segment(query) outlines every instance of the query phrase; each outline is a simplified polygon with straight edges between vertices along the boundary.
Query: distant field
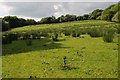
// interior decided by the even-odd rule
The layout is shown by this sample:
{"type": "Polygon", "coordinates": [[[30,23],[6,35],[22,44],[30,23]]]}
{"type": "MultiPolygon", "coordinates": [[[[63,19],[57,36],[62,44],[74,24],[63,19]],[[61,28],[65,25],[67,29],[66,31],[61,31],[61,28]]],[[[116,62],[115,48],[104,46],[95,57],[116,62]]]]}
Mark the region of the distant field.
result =
{"type": "Polygon", "coordinates": [[[34,25],[28,26],[17,28],[11,30],[10,32],[14,32],[27,31],[34,31],[44,29],[48,28],[46,29],[53,29],[55,28],[59,29],[65,27],[71,27],[76,26],[83,27],[87,27],[100,26],[105,27],[103,26],[108,25],[117,24],[117,23],[105,21],[99,20],[87,20],[83,21],[75,21],[71,22],[59,23],[51,24],[47,24],[35,25],[37,26],[34,25]]]}
{"type": "MultiPolygon", "coordinates": [[[[39,39],[33,40],[32,46],[27,46],[26,44],[26,40],[20,40],[14,41],[10,44],[6,44],[2,46],[2,53],[4,54],[2,57],[2,77],[5,78],[28,78],[31,76],[35,76],[38,78],[117,78],[118,76],[118,70],[117,72],[118,66],[118,34],[113,35],[115,36],[113,42],[109,43],[103,41],[102,37],[98,37],[94,38],[91,37],[87,34],[81,34],[81,37],[79,37],[65,36],[64,34],[60,34],[57,41],[50,40],[52,39],[48,37],[41,37],[41,39],[39,39]],[[64,62],[64,58],[66,55],[66,64],[70,67],[66,69],[63,69],[64,62]]],[[[102,27],[114,25],[119,24],[117,23],[104,21],[96,20],[89,20],[85,21],[80,21],[64,23],[54,24],[44,24],[33,26],[27,26],[20,28],[13,29],[7,32],[15,32],[32,31],[39,31],[43,29],[45,30],[57,28],[58,32],[61,28],[65,27],[65,29],[72,27],[71,29],[73,29],[76,27],[98,27],[102,28],[102,27]]]]}

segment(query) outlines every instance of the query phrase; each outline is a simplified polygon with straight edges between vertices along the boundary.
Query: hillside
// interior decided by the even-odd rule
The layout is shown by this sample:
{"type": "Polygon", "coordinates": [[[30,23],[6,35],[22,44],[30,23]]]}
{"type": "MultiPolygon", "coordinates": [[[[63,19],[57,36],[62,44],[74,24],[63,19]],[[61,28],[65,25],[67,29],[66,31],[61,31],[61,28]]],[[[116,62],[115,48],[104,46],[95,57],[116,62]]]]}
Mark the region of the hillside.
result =
{"type": "Polygon", "coordinates": [[[105,21],[97,20],[87,20],[83,21],[80,21],[70,22],[55,24],[45,24],[33,26],[27,26],[20,28],[16,28],[4,33],[6,34],[3,36],[4,41],[9,41],[12,39],[12,42],[3,45],[2,48],[3,53],[2,60],[4,64],[2,66],[2,77],[5,78],[28,78],[31,76],[35,76],[38,78],[117,78],[118,74],[117,72],[118,64],[118,33],[114,34],[114,38],[113,41],[108,43],[103,40],[104,37],[100,34],[104,31],[108,32],[107,31],[107,30],[117,28],[117,23],[105,21]],[[52,39],[51,36],[53,36],[57,37],[57,40],[52,39]],[[14,34],[12,38],[8,38],[10,37],[8,36],[12,34],[14,34]],[[7,39],[4,39],[6,35],[7,39]]]}
{"type": "Polygon", "coordinates": [[[120,27],[119,18],[118,20],[119,13],[117,10],[118,5],[117,4],[113,4],[104,10],[98,10],[100,9],[95,10],[91,13],[83,16],[67,15],[56,18],[53,16],[51,17],[47,17],[42,19],[42,23],[30,19],[26,20],[21,18],[18,18],[15,16],[12,17],[10,16],[5,17],[3,21],[3,26],[5,31],[0,36],[2,36],[2,55],[0,59],[2,59],[2,75],[0,75],[0,78],[27,78],[31,79],[40,78],[118,78],[118,49],[119,51],[118,45],[120,45],[118,42],[120,34],[120,27]],[[96,20],[102,18],[104,20],[96,20]]]}
{"type": "Polygon", "coordinates": [[[111,5],[104,10],[101,15],[101,18],[103,20],[115,21],[118,22],[118,17],[119,15],[117,14],[119,9],[120,10],[120,4],[118,3],[111,5]],[[112,19],[114,17],[114,19],[112,19]],[[117,19],[115,20],[115,19],[117,19]],[[116,15],[117,15],[117,16],[116,15]],[[116,17],[115,16],[116,16],[116,17]],[[116,20],[117,20],[117,21],[116,20]]]}
{"type": "Polygon", "coordinates": [[[18,32],[16,33],[20,32],[29,31],[33,30],[31,31],[36,31],[36,32],[40,30],[42,30],[45,29],[43,30],[47,29],[45,30],[52,29],[57,29],[61,30],[63,28],[68,28],[79,27],[84,28],[89,27],[87,28],[98,26],[104,27],[106,24],[106,26],[112,24],[110,25],[114,24],[118,24],[116,23],[107,21],[97,20],[81,20],[83,21],[78,21],[68,22],[62,23],[50,24],[46,24],[34,25],[26,26],[18,28],[10,29],[12,30],[6,32],[18,32]]]}

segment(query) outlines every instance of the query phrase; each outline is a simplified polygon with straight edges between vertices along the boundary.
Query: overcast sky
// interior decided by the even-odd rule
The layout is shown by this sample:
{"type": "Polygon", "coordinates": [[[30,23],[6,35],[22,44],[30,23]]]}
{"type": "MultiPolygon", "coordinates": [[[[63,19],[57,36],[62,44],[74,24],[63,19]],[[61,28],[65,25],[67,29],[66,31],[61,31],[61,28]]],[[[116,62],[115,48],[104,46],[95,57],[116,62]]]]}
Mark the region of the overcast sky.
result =
{"type": "Polygon", "coordinates": [[[54,16],[58,17],[58,16],[66,14],[70,14],[81,15],[89,13],[95,9],[104,9],[110,5],[115,3],[117,2],[0,2],[0,8],[1,12],[0,13],[0,17],[3,17],[7,15],[14,15],[19,17],[28,18],[34,18],[36,20],[40,20],[40,18],[48,16],[54,16]]]}

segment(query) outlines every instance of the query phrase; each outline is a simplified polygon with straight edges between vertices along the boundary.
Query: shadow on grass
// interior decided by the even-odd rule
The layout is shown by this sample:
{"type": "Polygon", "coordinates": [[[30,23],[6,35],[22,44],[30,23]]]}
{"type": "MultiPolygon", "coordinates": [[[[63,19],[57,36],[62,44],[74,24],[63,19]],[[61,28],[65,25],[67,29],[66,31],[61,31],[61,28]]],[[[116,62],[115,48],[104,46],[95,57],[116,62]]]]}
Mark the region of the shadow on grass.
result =
{"type": "Polygon", "coordinates": [[[4,56],[14,54],[24,53],[32,51],[36,51],[47,50],[51,49],[64,48],[70,48],[68,47],[62,47],[62,44],[59,42],[62,40],[55,42],[48,38],[42,38],[37,40],[32,40],[32,45],[31,46],[27,46],[26,43],[26,41],[24,40],[15,41],[11,44],[3,45],[2,48],[2,56],[4,56]]]}

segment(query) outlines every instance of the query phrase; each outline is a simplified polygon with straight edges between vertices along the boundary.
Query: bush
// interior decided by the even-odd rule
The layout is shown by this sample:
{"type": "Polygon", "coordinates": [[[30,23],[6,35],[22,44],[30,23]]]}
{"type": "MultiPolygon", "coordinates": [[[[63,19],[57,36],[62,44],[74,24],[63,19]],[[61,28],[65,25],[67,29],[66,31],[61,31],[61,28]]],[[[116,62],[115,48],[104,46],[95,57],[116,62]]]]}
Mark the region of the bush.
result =
{"type": "Polygon", "coordinates": [[[16,33],[13,33],[9,36],[13,39],[11,40],[18,40],[20,36],[20,35],[16,33]]]}
{"type": "Polygon", "coordinates": [[[77,35],[75,31],[72,31],[72,37],[77,37],[77,35]]]}
{"type": "Polygon", "coordinates": [[[36,36],[36,39],[40,39],[41,37],[41,33],[39,31],[36,36]]]}
{"type": "Polygon", "coordinates": [[[10,29],[10,27],[9,22],[2,20],[2,31],[6,31],[10,29]]]}
{"type": "Polygon", "coordinates": [[[26,33],[21,34],[23,35],[23,40],[31,39],[30,38],[30,34],[25,32],[26,33]]]}
{"type": "Polygon", "coordinates": [[[32,39],[37,39],[37,34],[36,33],[32,33],[32,39]]]}
{"type": "Polygon", "coordinates": [[[63,32],[65,36],[70,36],[71,32],[70,30],[64,30],[64,32],[63,32]]]}
{"type": "Polygon", "coordinates": [[[58,33],[55,32],[53,36],[52,35],[52,40],[55,41],[59,40],[58,39],[58,33]]]}
{"type": "Polygon", "coordinates": [[[101,33],[100,29],[96,28],[91,28],[88,32],[88,34],[92,37],[101,37],[102,35],[102,31],[101,33]]]}
{"type": "Polygon", "coordinates": [[[114,36],[115,31],[116,33],[116,29],[114,28],[109,28],[111,29],[106,29],[103,34],[103,40],[106,42],[113,42],[114,36]]]}
{"type": "Polygon", "coordinates": [[[26,42],[26,43],[27,46],[31,46],[32,44],[32,40],[31,39],[27,39],[26,42]]]}
{"type": "Polygon", "coordinates": [[[4,35],[2,37],[2,44],[8,44],[12,43],[12,39],[10,35],[8,34],[4,35]]]}

